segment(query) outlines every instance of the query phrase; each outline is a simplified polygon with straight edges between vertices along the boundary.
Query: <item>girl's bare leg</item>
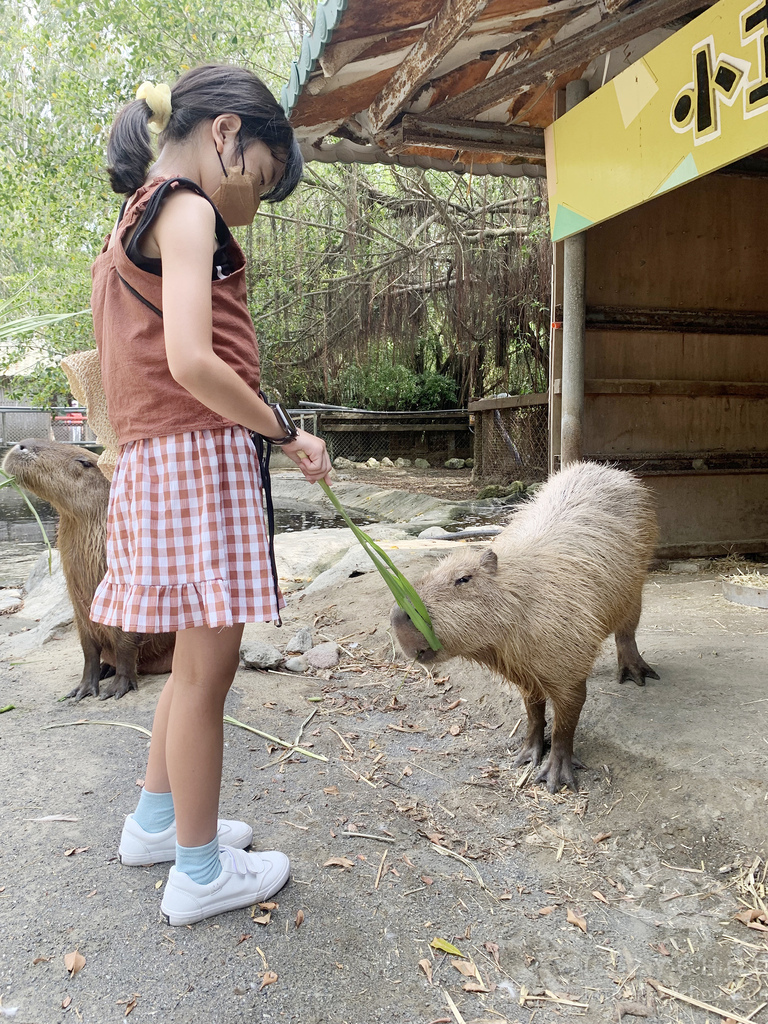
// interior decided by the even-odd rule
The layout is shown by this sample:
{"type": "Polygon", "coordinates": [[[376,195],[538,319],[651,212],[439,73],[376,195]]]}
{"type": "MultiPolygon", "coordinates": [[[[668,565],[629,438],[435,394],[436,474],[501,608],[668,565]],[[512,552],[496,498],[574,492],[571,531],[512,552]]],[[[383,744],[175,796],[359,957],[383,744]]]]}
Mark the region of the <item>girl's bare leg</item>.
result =
{"type": "Polygon", "coordinates": [[[237,670],[243,624],[227,628],[200,627],[177,632],[172,674],[163,689],[156,711],[146,777],[146,788],[151,792],[172,792],[175,811],[178,843],[185,847],[199,847],[211,842],[216,835],[223,752],[223,714],[224,702],[237,670]]]}

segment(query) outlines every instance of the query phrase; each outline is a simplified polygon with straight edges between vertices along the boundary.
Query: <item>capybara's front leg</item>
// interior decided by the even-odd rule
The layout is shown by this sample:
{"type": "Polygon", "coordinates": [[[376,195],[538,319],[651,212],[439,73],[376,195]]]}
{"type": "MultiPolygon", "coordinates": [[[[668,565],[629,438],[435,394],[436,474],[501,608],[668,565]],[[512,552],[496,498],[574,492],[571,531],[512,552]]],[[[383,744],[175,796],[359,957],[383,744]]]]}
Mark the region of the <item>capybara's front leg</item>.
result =
{"type": "Polygon", "coordinates": [[[574,767],[584,767],[573,755],[573,742],[574,734],[586,696],[586,680],[582,680],[578,685],[570,687],[565,691],[551,696],[554,712],[550,753],[540,772],[536,775],[535,782],[546,782],[549,793],[556,793],[564,784],[577,793],[578,789],[574,774],[574,767]]]}
{"type": "Polygon", "coordinates": [[[79,701],[86,696],[99,696],[100,689],[99,684],[101,673],[101,648],[94,639],[86,633],[80,632],[80,637],[84,660],[84,669],[80,684],[68,693],[67,697],[79,701]]]}
{"type": "Polygon", "coordinates": [[[121,645],[116,652],[116,668],[114,677],[107,686],[103,688],[101,699],[107,699],[111,697],[119,698],[131,691],[138,689],[137,676],[138,649],[135,644],[121,645]]]}
{"type": "Polygon", "coordinates": [[[526,693],[522,693],[528,718],[528,732],[525,740],[513,762],[516,767],[528,762],[535,766],[540,764],[543,756],[544,746],[545,714],[545,707],[546,701],[537,699],[526,693]]]}
{"type": "Polygon", "coordinates": [[[615,634],[618,662],[618,683],[621,684],[631,679],[639,686],[645,686],[646,677],[658,680],[659,676],[643,659],[638,650],[636,640],[636,630],[639,624],[641,608],[641,599],[639,596],[633,604],[630,614],[624,624],[616,630],[615,634]]]}

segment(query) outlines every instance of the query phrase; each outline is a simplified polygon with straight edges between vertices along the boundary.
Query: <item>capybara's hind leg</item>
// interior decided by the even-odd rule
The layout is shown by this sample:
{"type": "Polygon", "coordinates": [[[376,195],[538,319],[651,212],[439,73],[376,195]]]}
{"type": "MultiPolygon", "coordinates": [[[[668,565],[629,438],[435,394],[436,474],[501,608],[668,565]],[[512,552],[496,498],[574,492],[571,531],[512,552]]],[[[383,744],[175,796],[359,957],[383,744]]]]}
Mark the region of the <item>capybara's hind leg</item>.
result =
{"type": "Polygon", "coordinates": [[[132,690],[137,690],[137,662],[138,652],[136,646],[132,645],[124,650],[122,647],[116,651],[116,664],[115,675],[108,685],[102,689],[101,700],[112,697],[120,698],[132,690]]]}
{"type": "Polygon", "coordinates": [[[659,680],[659,675],[644,661],[638,650],[636,640],[636,631],[639,623],[641,611],[641,597],[639,593],[637,599],[633,603],[631,611],[627,619],[615,632],[615,638],[618,660],[618,680],[619,684],[631,679],[639,686],[644,686],[646,677],[659,680]]]}
{"type": "Polygon", "coordinates": [[[573,742],[574,734],[586,696],[586,680],[582,680],[578,685],[563,688],[564,697],[559,693],[554,696],[550,694],[554,710],[551,744],[551,748],[548,758],[535,778],[534,782],[546,782],[549,793],[556,793],[564,784],[577,793],[578,789],[574,774],[574,767],[584,767],[573,755],[573,742]]]}
{"type": "Polygon", "coordinates": [[[545,714],[545,699],[539,700],[523,692],[523,696],[528,718],[528,732],[524,742],[513,762],[514,766],[519,766],[525,763],[530,762],[535,766],[540,764],[543,756],[544,746],[545,714]]]}

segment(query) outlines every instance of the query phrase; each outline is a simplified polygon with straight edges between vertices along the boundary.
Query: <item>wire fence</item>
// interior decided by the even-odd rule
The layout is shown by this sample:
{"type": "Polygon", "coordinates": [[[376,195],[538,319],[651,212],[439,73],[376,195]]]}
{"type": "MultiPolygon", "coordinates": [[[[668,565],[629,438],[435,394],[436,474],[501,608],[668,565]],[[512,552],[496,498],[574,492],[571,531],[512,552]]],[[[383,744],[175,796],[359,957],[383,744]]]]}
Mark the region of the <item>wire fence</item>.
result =
{"type": "Polygon", "coordinates": [[[517,480],[529,483],[546,479],[548,474],[548,408],[546,395],[537,396],[517,396],[527,404],[511,405],[512,399],[504,399],[495,407],[490,407],[490,402],[469,404],[475,418],[474,478],[489,483],[493,482],[506,483],[517,480]]]}
{"type": "Polygon", "coordinates": [[[64,443],[96,445],[96,438],[93,432],[88,426],[85,407],[56,407],[49,411],[26,406],[0,406],[0,446],[11,446],[23,440],[31,438],[44,438],[64,443]]]}

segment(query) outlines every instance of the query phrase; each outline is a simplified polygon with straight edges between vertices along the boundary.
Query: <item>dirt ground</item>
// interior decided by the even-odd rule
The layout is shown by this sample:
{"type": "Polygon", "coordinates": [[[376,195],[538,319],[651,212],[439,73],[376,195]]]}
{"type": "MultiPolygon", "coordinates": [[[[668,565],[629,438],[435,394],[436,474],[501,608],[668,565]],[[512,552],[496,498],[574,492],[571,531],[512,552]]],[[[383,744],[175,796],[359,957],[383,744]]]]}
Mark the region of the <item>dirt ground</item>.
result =
{"type": "MultiPolygon", "coordinates": [[[[253,822],[256,847],[284,849],[292,858],[293,875],[271,912],[241,910],[188,928],[169,928],[158,909],[168,867],[122,868],[115,856],[122,819],[135,805],[146,759],[147,736],[125,725],[149,728],[162,677],[144,677],[140,690],[117,702],[86,701],[74,707],[58,699],[79,679],[82,658],[73,632],[1,669],[0,705],[16,705],[0,717],[4,839],[0,847],[0,1012],[21,1024],[139,1020],[344,1024],[542,1024],[579,1018],[592,1022],[617,1021],[622,1013],[659,1021],[703,1024],[724,1019],[690,1001],[712,1004],[735,1019],[768,1020],[768,949],[764,885],[768,839],[768,695],[766,688],[768,613],[727,603],[713,572],[652,575],[646,589],[639,648],[662,677],[643,688],[616,684],[614,648],[607,643],[592,675],[575,745],[587,768],[578,773],[581,792],[551,796],[511,766],[513,748],[523,730],[521,701],[481,669],[455,660],[429,675],[396,659],[388,632],[389,595],[376,573],[353,577],[331,594],[290,594],[285,627],[249,626],[247,635],[285,643],[296,626],[312,625],[316,639],[337,639],[346,653],[328,679],[239,671],[226,710],[236,719],[326,759],[316,760],[228,724],[221,813],[253,822]],[[69,977],[64,957],[76,950],[86,959],[81,971],[69,977]],[[439,951],[440,942],[454,944],[464,957],[439,951]]],[[[419,554],[401,563],[415,579],[428,563],[419,554]]]]}

